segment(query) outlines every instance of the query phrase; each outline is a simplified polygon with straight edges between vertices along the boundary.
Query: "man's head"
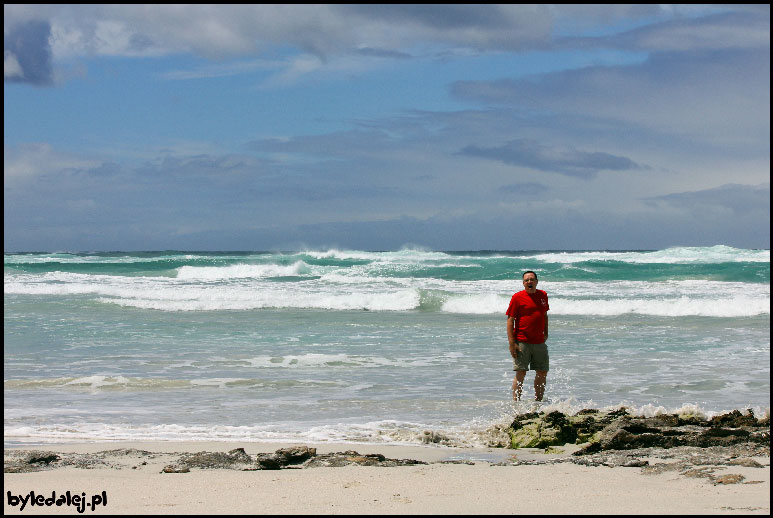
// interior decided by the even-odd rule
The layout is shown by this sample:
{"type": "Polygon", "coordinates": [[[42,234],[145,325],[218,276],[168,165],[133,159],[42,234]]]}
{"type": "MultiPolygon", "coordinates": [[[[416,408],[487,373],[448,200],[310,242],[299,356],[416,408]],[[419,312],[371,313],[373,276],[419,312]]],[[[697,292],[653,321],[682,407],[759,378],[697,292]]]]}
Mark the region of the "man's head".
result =
{"type": "Polygon", "coordinates": [[[526,293],[532,294],[536,293],[536,288],[538,283],[537,274],[532,271],[527,271],[522,274],[524,288],[528,292],[526,293]]]}

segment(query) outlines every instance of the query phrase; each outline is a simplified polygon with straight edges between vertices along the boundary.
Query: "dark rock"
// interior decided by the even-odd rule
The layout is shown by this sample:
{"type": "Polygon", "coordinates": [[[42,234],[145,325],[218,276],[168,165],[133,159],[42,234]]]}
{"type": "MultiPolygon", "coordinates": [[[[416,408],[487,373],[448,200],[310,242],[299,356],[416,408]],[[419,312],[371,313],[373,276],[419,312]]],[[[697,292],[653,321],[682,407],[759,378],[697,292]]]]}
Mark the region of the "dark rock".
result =
{"type": "Polygon", "coordinates": [[[556,437],[558,444],[553,445],[560,445],[570,443],[575,443],[578,437],[577,431],[567,417],[561,412],[554,411],[546,415],[544,419],[547,425],[557,430],[556,437]]]}
{"type": "Polygon", "coordinates": [[[751,432],[745,429],[723,428],[718,428],[712,427],[701,433],[705,437],[734,437],[738,436],[746,438],[750,436],[751,432]]]}
{"type": "Polygon", "coordinates": [[[516,448],[546,448],[550,446],[559,446],[568,443],[574,443],[578,437],[577,431],[573,425],[563,413],[556,411],[547,414],[530,413],[520,416],[515,419],[511,427],[511,447],[516,448]]]}
{"type": "Polygon", "coordinates": [[[105,456],[121,456],[144,457],[153,457],[158,454],[146,450],[142,450],[134,448],[123,448],[119,449],[107,450],[98,452],[98,455],[105,456]]]}
{"type": "Polygon", "coordinates": [[[32,472],[50,469],[61,464],[62,457],[54,452],[33,450],[32,451],[20,450],[18,451],[6,452],[4,463],[4,473],[19,473],[32,472]]]}
{"type": "MultiPolygon", "coordinates": [[[[578,455],[594,453],[604,450],[625,450],[639,448],[672,448],[682,446],[696,446],[700,447],[723,446],[747,442],[762,443],[769,443],[769,427],[761,424],[750,411],[745,416],[736,410],[727,414],[715,417],[710,420],[701,420],[696,416],[663,415],[652,417],[633,417],[626,415],[612,421],[596,434],[595,439],[587,446],[575,454],[578,455]]],[[[585,426],[599,423],[588,423],[586,418],[585,426]]]]}
{"type": "Polygon", "coordinates": [[[191,471],[188,467],[184,467],[172,465],[167,465],[169,466],[165,466],[162,470],[163,473],[187,473],[191,471]]]}
{"type": "Polygon", "coordinates": [[[539,417],[541,414],[534,412],[529,413],[516,416],[511,425],[512,430],[517,430],[522,427],[524,423],[539,417]]]}
{"type": "Polygon", "coordinates": [[[734,428],[747,427],[755,427],[759,426],[758,420],[754,416],[750,408],[745,415],[738,410],[734,410],[728,413],[713,417],[709,422],[710,426],[715,427],[730,427],[734,428]]]}
{"type": "Polygon", "coordinates": [[[290,466],[295,466],[304,464],[316,456],[316,448],[310,448],[306,446],[294,446],[296,447],[285,448],[276,450],[275,453],[262,453],[257,455],[255,465],[256,469],[265,470],[272,470],[281,469],[290,466]]]}
{"type": "Polygon", "coordinates": [[[626,408],[622,407],[618,409],[607,413],[607,417],[608,416],[612,418],[619,417],[628,416],[629,414],[626,408]]]}
{"type": "Polygon", "coordinates": [[[659,428],[648,426],[644,423],[638,422],[625,418],[608,425],[601,431],[598,441],[601,450],[622,450],[640,448],[663,447],[667,448],[679,445],[680,439],[680,435],[664,435],[659,428]]]}
{"type": "Polygon", "coordinates": [[[47,452],[43,453],[35,452],[30,455],[26,461],[29,464],[38,464],[42,463],[47,465],[51,463],[56,461],[61,460],[61,457],[55,453],[47,452]]]}
{"type": "Polygon", "coordinates": [[[291,465],[302,464],[316,455],[316,448],[310,448],[307,446],[297,446],[294,447],[276,450],[276,454],[284,458],[284,465],[291,465]]]}
{"type": "Polygon", "coordinates": [[[225,468],[232,469],[242,469],[251,467],[253,462],[249,455],[245,452],[243,448],[237,448],[227,453],[219,452],[199,452],[191,454],[183,454],[178,462],[182,466],[190,468],[211,469],[221,469],[225,468]]]}
{"type": "Polygon", "coordinates": [[[284,457],[273,454],[258,454],[255,465],[256,469],[263,470],[277,470],[282,468],[283,466],[284,457]]]}
{"type": "Polygon", "coordinates": [[[353,465],[389,467],[415,465],[420,464],[427,464],[426,462],[410,459],[390,459],[380,454],[361,454],[352,450],[348,451],[321,455],[316,456],[305,465],[307,467],[340,467],[353,465]]]}
{"type": "Polygon", "coordinates": [[[726,446],[742,443],[770,444],[769,419],[758,421],[750,410],[745,415],[737,410],[707,420],[698,416],[667,414],[652,417],[632,416],[625,407],[609,412],[602,412],[591,409],[581,411],[571,417],[559,412],[523,414],[515,417],[509,429],[510,448],[543,448],[571,443],[579,444],[588,443],[585,447],[573,455],[584,455],[606,450],[627,450],[639,448],[672,448],[682,446],[695,446],[699,447],[726,446]]]}
{"type": "Polygon", "coordinates": [[[763,468],[764,466],[755,460],[750,458],[738,458],[734,459],[731,459],[728,461],[728,465],[732,465],[748,467],[763,468]]]}
{"type": "Polygon", "coordinates": [[[623,467],[640,467],[647,466],[649,465],[649,461],[640,459],[634,459],[632,460],[627,462],[623,464],[623,467]]]}
{"type": "Polygon", "coordinates": [[[746,478],[742,475],[738,474],[730,474],[717,477],[714,480],[715,485],[718,484],[735,484],[743,482],[746,478]]]}

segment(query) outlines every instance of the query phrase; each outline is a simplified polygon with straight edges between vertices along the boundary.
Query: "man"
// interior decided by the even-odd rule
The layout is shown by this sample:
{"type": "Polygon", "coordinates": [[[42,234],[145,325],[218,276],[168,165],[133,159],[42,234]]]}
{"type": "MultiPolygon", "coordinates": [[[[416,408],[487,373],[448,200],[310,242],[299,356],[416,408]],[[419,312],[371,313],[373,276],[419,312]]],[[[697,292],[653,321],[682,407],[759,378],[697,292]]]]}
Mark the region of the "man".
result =
{"type": "Polygon", "coordinates": [[[549,308],[547,295],[545,291],[537,290],[538,279],[536,273],[532,271],[527,271],[522,274],[524,290],[515,293],[512,297],[507,312],[507,331],[510,353],[513,358],[515,377],[512,387],[513,400],[520,401],[522,388],[526,373],[529,369],[536,371],[534,383],[536,401],[542,401],[545,389],[547,372],[549,368],[549,357],[546,342],[548,338],[548,319],[547,312],[549,308]]]}

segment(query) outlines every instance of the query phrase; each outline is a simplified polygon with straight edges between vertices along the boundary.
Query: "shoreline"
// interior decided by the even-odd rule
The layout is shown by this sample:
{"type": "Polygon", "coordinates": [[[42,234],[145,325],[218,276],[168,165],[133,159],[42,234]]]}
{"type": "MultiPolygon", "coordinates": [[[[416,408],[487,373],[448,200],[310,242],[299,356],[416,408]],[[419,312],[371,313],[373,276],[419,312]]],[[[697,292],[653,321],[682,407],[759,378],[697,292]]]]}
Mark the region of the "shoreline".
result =
{"type": "MultiPolygon", "coordinates": [[[[240,449],[252,459],[298,443],[154,442],[58,444],[4,448],[5,461],[32,452],[53,452],[61,458],[39,466],[39,471],[4,474],[4,486],[13,495],[27,496],[31,491],[46,498],[62,496],[68,491],[89,501],[104,494],[107,505],[86,506],[84,514],[196,514],[200,513],[301,514],[675,514],[770,514],[770,452],[751,451],[746,457],[738,446],[699,448],[684,447],[667,449],[651,448],[595,454],[595,462],[575,463],[571,454],[580,447],[572,444],[550,449],[456,448],[432,445],[416,446],[351,443],[305,444],[321,456],[339,452],[358,453],[360,457],[381,455],[389,459],[409,459],[423,463],[388,467],[381,465],[348,465],[341,467],[291,467],[271,470],[252,470],[192,467],[188,472],[163,473],[163,468],[193,454],[207,452],[224,454],[240,449]],[[633,457],[637,462],[618,463],[633,457]]],[[[78,511],[74,506],[11,506],[6,492],[4,513],[72,514],[78,511]]]]}
{"type": "Polygon", "coordinates": [[[494,447],[488,448],[454,447],[432,444],[420,445],[358,442],[302,442],[283,441],[257,442],[204,440],[200,441],[172,440],[174,441],[110,441],[54,443],[4,446],[5,454],[12,451],[50,451],[63,453],[88,454],[113,450],[143,450],[161,454],[192,453],[205,451],[210,452],[226,452],[242,447],[247,454],[272,453],[279,449],[292,447],[302,444],[316,449],[319,454],[325,454],[351,450],[355,450],[363,454],[378,454],[388,450],[390,458],[409,458],[425,462],[439,462],[459,456],[468,455],[475,458],[487,455],[504,458],[516,451],[494,447]]]}

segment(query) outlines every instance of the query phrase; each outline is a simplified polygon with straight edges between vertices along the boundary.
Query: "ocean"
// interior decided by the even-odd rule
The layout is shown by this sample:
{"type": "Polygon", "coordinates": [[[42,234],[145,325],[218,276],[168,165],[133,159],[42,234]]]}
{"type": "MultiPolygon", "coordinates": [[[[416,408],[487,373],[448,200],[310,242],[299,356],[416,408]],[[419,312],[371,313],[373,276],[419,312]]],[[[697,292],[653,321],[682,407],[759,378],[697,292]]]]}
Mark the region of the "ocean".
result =
{"type": "Polygon", "coordinates": [[[550,372],[542,410],[608,409],[623,406],[643,415],[677,412],[709,416],[734,409],[770,415],[770,251],[717,246],[644,251],[497,251],[441,252],[416,248],[383,252],[332,250],[280,252],[5,253],[4,259],[4,440],[6,446],[64,442],[188,440],[303,443],[355,442],[472,447],[488,446],[517,413],[533,410],[533,372],[527,375],[522,403],[511,401],[512,367],[505,330],[505,313],[511,294],[522,289],[521,271],[535,270],[550,300],[550,372]]]}

